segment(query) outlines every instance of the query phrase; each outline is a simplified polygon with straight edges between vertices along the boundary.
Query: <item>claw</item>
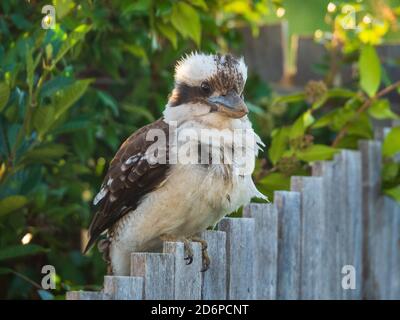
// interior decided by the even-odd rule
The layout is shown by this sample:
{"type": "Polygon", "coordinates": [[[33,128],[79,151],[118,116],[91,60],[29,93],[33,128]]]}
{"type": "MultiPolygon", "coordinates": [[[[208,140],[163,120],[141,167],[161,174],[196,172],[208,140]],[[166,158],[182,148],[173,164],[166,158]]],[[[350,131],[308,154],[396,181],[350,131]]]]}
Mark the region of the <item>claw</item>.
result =
{"type": "Polygon", "coordinates": [[[188,256],[184,258],[184,260],[188,260],[186,263],[186,265],[190,265],[193,261],[193,257],[192,256],[188,256]]]}
{"type": "Polygon", "coordinates": [[[207,249],[203,249],[202,252],[202,267],[201,272],[204,272],[208,270],[210,265],[210,259],[208,255],[207,249]]]}
{"type": "Polygon", "coordinates": [[[210,263],[210,259],[208,255],[208,250],[207,252],[208,245],[206,241],[198,237],[192,237],[191,240],[195,242],[197,242],[201,244],[202,260],[202,269],[199,271],[203,272],[207,271],[209,269],[210,263]]]}
{"type": "Polygon", "coordinates": [[[191,246],[191,242],[187,239],[185,239],[183,240],[184,246],[185,256],[184,260],[187,260],[186,265],[190,265],[193,261],[193,251],[191,246]]]}

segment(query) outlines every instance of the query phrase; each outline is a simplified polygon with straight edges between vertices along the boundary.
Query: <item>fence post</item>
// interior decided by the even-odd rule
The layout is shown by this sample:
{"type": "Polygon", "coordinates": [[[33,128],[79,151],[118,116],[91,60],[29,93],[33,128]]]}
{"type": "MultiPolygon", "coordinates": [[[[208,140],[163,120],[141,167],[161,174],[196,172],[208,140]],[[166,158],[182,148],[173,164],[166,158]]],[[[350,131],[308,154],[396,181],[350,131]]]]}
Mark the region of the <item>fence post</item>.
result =
{"type": "Polygon", "coordinates": [[[324,272],[326,262],[323,258],[323,250],[325,246],[325,225],[323,209],[324,203],[324,198],[323,181],[321,177],[292,177],[291,182],[291,190],[300,192],[301,198],[301,240],[300,295],[300,299],[321,299],[326,288],[326,278],[324,272]]]}
{"type": "Polygon", "coordinates": [[[132,253],[131,258],[131,276],[143,277],[143,299],[150,300],[169,300],[174,299],[174,257],[172,254],[158,253],[132,253]]]}
{"type": "Polygon", "coordinates": [[[248,218],[223,218],[219,224],[219,229],[226,232],[226,244],[227,266],[227,299],[239,299],[243,300],[248,299],[254,299],[255,295],[255,280],[254,275],[255,259],[254,250],[255,246],[254,231],[254,219],[248,218]]]}
{"type": "Polygon", "coordinates": [[[174,298],[182,300],[197,300],[201,299],[201,275],[200,271],[202,266],[201,249],[199,243],[191,243],[194,255],[192,263],[188,266],[186,263],[184,250],[184,246],[182,242],[164,242],[164,253],[173,254],[175,263],[174,286],[174,292],[175,290],[174,298]]]}
{"type": "Polygon", "coordinates": [[[255,284],[256,288],[255,299],[267,299],[272,300],[276,299],[276,295],[278,243],[278,219],[276,206],[273,204],[260,204],[254,203],[244,207],[243,214],[244,217],[254,218],[255,222],[255,277],[255,284]]]}
{"type": "Polygon", "coordinates": [[[359,151],[343,150],[338,156],[339,166],[337,174],[340,176],[339,190],[342,203],[342,212],[340,212],[341,224],[343,232],[339,235],[341,240],[342,257],[341,262],[342,266],[347,265],[354,266],[356,279],[356,289],[351,289],[343,290],[342,296],[346,299],[361,299],[362,295],[362,205],[362,190],[361,155],[359,151]]]}
{"type": "Polygon", "coordinates": [[[341,298],[342,293],[341,280],[341,271],[342,267],[340,262],[339,253],[341,249],[340,245],[339,230],[339,214],[338,214],[340,207],[338,199],[339,179],[338,170],[339,172],[339,164],[337,159],[330,161],[320,161],[313,164],[312,171],[313,176],[321,176],[324,184],[324,204],[325,234],[325,240],[326,246],[323,253],[324,257],[326,260],[325,269],[327,289],[326,295],[323,298],[336,300],[341,298]]]}
{"type": "Polygon", "coordinates": [[[382,200],[380,196],[381,182],[380,178],[382,165],[381,160],[381,143],[377,141],[359,141],[359,147],[362,157],[362,173],[363,199],[362,203],[363,209],[363,227],[364,231],[363,238],[363,298],[368,299],[379,299],[383,297],[383,287],[382,271],[378,268],[382,261],[379,261],[379,256],[381,241],[381,235],[382,221],[377,213],[380,206],[382,206],[382,200]]]}
{"type": "Polygon", "coordinates": [[[391,232],[392,236],[390,240],[390,250],[389,254],[391,258],[390,265],[390,272],[389,287],[390,285],[389,299],[397,300],[400,299],[400,204],[392,199],[385,197],[385,201],[389,203],[390,207],[391,223],[391,232]]]}
{"type": "Polygon", "coordinates": [[[301,231],[300,208],[301,204],[300,199],[300,195],[298,192],[276,191],[274,194],[274,200],[277,208],[278,222],[278,259],[277,282],[277,299],[292,300],[299,299],[300,293],[300,237],[301,231]]]}
{"type": "Polygon", "coordinates": [[[210,265],[208,270],[202,273],[202,300],[225,300],[226,298],[226,249],[226,233],[221,231],[205,231],[200,235],[208,243],[208,252],[210,259],[210,265]]]}
{"type": "Polygon", "coordinates": [[[104,281],[103,300],[143,300],[143,277],[121,276],[105,276],[104,281]]]}

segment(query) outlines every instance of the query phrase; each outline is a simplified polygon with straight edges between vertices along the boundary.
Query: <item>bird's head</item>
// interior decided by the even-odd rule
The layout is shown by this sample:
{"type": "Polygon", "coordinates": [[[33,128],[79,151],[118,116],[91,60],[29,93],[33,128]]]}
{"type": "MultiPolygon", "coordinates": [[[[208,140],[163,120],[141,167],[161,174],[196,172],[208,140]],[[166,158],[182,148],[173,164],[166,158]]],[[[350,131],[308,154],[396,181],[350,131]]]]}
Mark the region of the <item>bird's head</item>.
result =
{"type": "Polygon", "coordinates": [[[166,112],[164,114],[172,120],[175,117],[185,121],[195,117],[205,117],[211,114],[215,115],[221,118],[234,119],[242,118],[247,115],[248,110],[243,98],[243,91],[247,76],[247,68],[242,58],[237,59],[231,55],[214,55],[197,53],[193,53],[181,59],[177,64],[175,70],[175,86],[169,98],[166,112]]]}

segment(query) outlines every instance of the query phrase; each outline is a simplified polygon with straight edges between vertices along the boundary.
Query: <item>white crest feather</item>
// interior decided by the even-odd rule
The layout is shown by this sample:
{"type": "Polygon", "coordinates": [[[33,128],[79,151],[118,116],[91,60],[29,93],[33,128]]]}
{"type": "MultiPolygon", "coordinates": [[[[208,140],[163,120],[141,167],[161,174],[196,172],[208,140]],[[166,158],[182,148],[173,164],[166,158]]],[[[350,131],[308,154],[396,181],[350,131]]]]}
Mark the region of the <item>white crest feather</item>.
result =
{"type": "MultiPolygon", "coordinates": [[[[218,69],[218,61],[219,60],[215,59],[215,55],[193,52],[185,55],[182,59],[177,62],[175,69],[175,81],[188,84],[194,86],[200,85],[202,81],[208,79],[217,73],[218,69]]],[[[243,57],[238,60],[239,62],[237,69],[242,75],[245,83],[247,76],[247,69],[243,57]]],[[[223,55],[219,63],[224,63],[224,57],[223,55]]]]}

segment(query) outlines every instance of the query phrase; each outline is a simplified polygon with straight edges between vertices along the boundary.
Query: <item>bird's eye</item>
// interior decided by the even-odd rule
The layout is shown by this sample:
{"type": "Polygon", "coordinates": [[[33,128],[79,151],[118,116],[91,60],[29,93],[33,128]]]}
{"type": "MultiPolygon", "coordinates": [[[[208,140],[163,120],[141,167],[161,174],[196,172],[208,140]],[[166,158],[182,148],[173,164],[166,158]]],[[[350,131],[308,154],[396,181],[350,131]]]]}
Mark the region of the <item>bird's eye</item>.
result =
{"type": "Polygon", "coordinates": [[[202,82],[201,85],[201,90],[205,93],[207,94],[211,93],[211,88],[209,84],[210,83],[205,82],[202,82]]]}

